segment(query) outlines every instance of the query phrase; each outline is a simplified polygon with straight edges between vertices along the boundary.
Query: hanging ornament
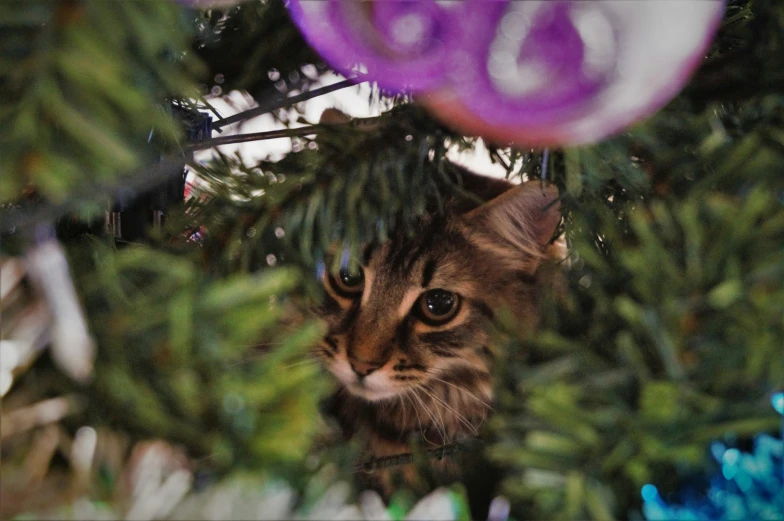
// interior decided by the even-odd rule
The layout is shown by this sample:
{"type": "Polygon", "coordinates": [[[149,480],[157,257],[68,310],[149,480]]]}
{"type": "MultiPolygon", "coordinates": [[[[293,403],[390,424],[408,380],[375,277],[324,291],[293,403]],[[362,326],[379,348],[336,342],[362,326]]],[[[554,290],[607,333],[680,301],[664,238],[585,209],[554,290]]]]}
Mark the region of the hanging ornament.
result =
{"type": "Polygon", "coordinates": [[[346,76],[361,71],[383,88],[396,91],[408,90],[440,120],[468,134],[480,135],[492,141],[532,146],[579,144],[601,140],[660,108],[679,92],[704,55],[724,11],[724,0],[658,0],[654,2],[620,2],[612,0],[465,0],[451,3],[434,0],[378,0],[358,3],[354,0],[289,0],[288,9],[307,41],[334,67],[346,76]]]}

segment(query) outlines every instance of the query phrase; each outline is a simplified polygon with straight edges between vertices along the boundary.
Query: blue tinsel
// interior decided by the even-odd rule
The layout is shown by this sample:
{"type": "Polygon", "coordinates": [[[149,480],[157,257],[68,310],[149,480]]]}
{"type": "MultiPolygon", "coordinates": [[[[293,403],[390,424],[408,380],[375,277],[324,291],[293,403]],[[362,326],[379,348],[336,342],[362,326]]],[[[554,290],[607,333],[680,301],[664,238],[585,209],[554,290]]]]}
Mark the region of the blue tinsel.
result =
{"type": "MultiPolygon", "coordinates": [[[[744,453],[735,448],[729,448],[717,441],[711,445],[711,454],[721,467],[721,472],[711,478],[707,492],[686,499],[682,504],[667,504],[652,483],[642,487],[643,513],[648,521],[675,520],[715,521],[734,520],[784,520],[784,431],[781,440],[762,433],[754,439],[753,453],[744,453]]],[[[772,398],[772,406],[784,416],[784,393],[776,393],[772,398]]]]}

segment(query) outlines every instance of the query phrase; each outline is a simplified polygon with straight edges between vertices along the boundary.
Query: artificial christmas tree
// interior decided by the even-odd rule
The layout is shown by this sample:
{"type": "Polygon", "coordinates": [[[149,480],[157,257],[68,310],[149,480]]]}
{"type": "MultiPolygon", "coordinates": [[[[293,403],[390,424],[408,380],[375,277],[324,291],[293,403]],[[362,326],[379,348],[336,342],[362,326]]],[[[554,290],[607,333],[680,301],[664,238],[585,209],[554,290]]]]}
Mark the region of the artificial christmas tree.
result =
{"type": "MultiPolygon", "coordinates": [[[[393,106],[374,119],[299,123],[297,110],[316,95],[367,80],[359,74],[331,87],[317,83],[328,68],[302,38],[281,2],[250,1],[205,10],[175,1],[7,0],[0,4],[0,81],[2,244],[0,382],[3,517],[186,518],[206,503],[205,517],[261,516],[246,490],[260,488],[258,502],[274,497],[281,516],[337,516],[345,504],[381,515],[376,500],[357,489],[329,488],[338,479],[352,484],[367,458],[355,444],[341,442],[321,405],[334,386],[309,355],[323,327],[307,310],[322,299],[317,272],[338,268],[328,254],[337,247],[356,259],[361,243],[407,230],[424,212],[439,212],[439,201],[471,195],[456,180],[449,150],[473,148],[477,141],[437,122],[406,93],[376,92],[393,106]],[[135,221],[145,231],[128,240],[112,226],[112,215],[187,167],[197,177],[187,201],[169,201],[163,221],[146,214],[135,221]],[[202,165],[193,160],[193,152],[222,144],[284,136],[297,141],[296,149],[279,160],[217,154],[202,165]],[[76,296],[41,289],[33,259],[52,251],[51,230],[56,228],[76,296]],[[251,95],[259,107],[225,118],[209,98],[240,90],[251,95]],[[287,129],[248,136],[232,132],[246,120],[269,111],[287,129]],[[57,325],[75,316],[87,317],[81,351],[57,325]],[[210,120],[213,135],[197,134],[191,122],[210,120]],[[232,501],[248,509],[224,509],[232,501]]],[[[517,519],[605,519],[660,515],[643,504],[675,505],[680,490],[709,494],[694,482],[712,471],[711,442],[748,452],[755,435],[779,433],[781,417],[769,404],[784,383],[784,86],[784,6],[773,0],[728,1],[717,35],[697,72],[679,96],[647,120],[593,145],[544,150],[494,145],[488,151],[513,180],[545,178],[559,187],[570,254],[563,298],[551,299],[543,330],[528,336],[515,332],[513,317],[500,317],[502,357],[493,415],[465,456],[477,473],[435,495],[448,516],[467,516],[466,497],[475,516],[517,519]]],[[[420,499],[403,489],[382,510],[401,519],[420,499]]],[[[772,517],[784,515],[779,496],[762,496],[772,517]]],[[[411,457],[427,469],[432,454],[413,446],[411,457]]]]}

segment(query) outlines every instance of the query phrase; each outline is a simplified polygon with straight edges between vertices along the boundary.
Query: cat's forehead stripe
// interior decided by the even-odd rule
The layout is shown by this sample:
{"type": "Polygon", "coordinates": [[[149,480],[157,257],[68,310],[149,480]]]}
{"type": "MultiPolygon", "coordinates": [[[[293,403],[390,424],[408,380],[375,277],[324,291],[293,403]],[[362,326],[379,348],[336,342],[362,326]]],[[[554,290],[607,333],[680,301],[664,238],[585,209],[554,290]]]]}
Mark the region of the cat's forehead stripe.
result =
{"type": "MultiPolygon", "coordinates": [[[[413,268],[419,264],[422,258],[432,251],[433,247],[437,244],[436,234],[433,226],[428,226],[420,230],[413,236],[406,236],[402,233],[393,240],[394,247],[388,247],[383,264],[390,270],[407,274],[411,272],[413,268]]],[[[445,239],[441,236],[439,240],[445,239]]]]}
{"type": "Polygon", "coordinates": [[[429,251],[432,246],[428,241],[422,240],[417,246],[408,259],[403,268],[405,273],[410,273],[415,265],[417,264],[421,257],[422,257],[429,251]]]}
{"type": "Polygon", "coordinates": [[[385,265],[394,270],[397,271],[401,269],[404,263],[406,257],[407,251],[406,249],[401,247],[395,248],[389,248],[388,246],[385,265]]]}
{"type": "Polygon", "coordinates": [[[368,265],[370,261],[372,255],[377,245],[374,241],[366,245],[363,251],[363,264],[368,265]]]}
{"type": "Polygon", "coordinates": [[[436,266],[435,260],[431,258],[424,265],[422,276],[422,280],[421,284],[422,288],[426,288],[432,280],[435,272],[436,266]]]}

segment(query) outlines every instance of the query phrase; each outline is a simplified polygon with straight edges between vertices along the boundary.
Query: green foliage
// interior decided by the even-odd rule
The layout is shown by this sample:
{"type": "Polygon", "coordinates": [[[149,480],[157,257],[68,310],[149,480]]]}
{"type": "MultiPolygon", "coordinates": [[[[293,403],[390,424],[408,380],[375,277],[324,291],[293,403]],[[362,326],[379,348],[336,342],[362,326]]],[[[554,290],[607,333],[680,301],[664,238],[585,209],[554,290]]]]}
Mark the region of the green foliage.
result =
{"type": "Polygon", "coordinates": [[[566,228],[574,254],[568,295],[547,314],[547,327],[538,336],[510,344],[498,413],[491,429],[495,440],[487,454],[506,470],[504,486],[522,518],[595,519],[626,518],[639,506],[639,490],[644,483],[653,483],[667,494],[676,491],[682,479],[702,474],[711,439],[749,439],[760,431],[775,432],[781,421],[768,405],[768,397],[784,380],[784,211],[784,150],[778,137],[784,127],[782,91],[772,92],[775,73],[766,76],[767,86],[737,92],[698,90],[709,81],[718,81],[713,59],[731,63],[724,85],[751,54],[762,60],[760,48],[780,56],[779,33],[772,33],[769,22],[782,14],[781,5],[762,2],[731,8],[711,59],[686,92],[654,117],[625,134],[594,146],[567,150],[554,156],[553,173],[569,212],[566,228]],[[742,46],[737,38],[743,36],[757,47],[742,46]],[[759,30],[752,40],[746,31],[759,30]]]}
{"type": "MultiPolygon", "coordinates": [[[[779,427],[766,396],[784,381],[784,81],[784,4],[775,0],[733,0],[705,64],[682,95],[649,120],[616,137],[592,146],[551,151],[548,172],[561,191],[572,252],[568,291],[553,301],[538,335],[509,339],[486,454],[501,470],[502,487],[520,519],[606,519],[631,517],[639,505],[639,486],[652,481],[664,492],[676,490],[683,478],[703,472],[708,443],[715,438],[742,438],[779,427]]],[[[75,392],[86,399],[86,408],[70,426],[108,424],[135,439],[160,437],[183,444],[203,467],[227,471],[240,467],[302,484],[311,471],[301,461],[319,451],[324,430],[317,406],[327,387],[308,352],[321,330],[303,311],[313,294],[312,269],[346,248],[356,259],[360,243],[403,230],[454,192],[446,149],[472,147],[476,140],[453,135],[402,96],[395,107],[367,125],[317,126],[317,140],[303,139],[285,159],[248,164],[240,157],[219,156],[197,169],[204,182],[181,213],[169,215],[169,230],[148,244],[113,248],[100,239],[68,239],[71,265],[99,350],[94,382],[80,389],[42,362],[18,385],[30,400],[75,392]],[[204,227],[203,243],[176,244],[182,231],[204,227]]],[[[157,161],[161,149],[180,155],[181,135],[162,107],[170,98],[198,97],[196,85],[248,90],[261,105],[280,97],[278,79],[305,90],[311,81],[300,76],[304,65],[321,65],[293,27],[280,2],[254,2],[198,14],[172,1],[32,0],[0,3],[0,120],[6,133],[0,140],[0,203],[20,200],[29,184],[47,202],[70,202],[75,193],[157,161]],[[146,143],[152,128],[161,142],[146,143]]],[[[489,151],[511,177],[539,177],[542,151],[496,147],[489,151]]],[[[340,453],[330,476],[351,474],[353,460],[340,453]]],[[[328,483],[308,496],[321,497],[328,483]]]]}
{"type": "Polygon", "coordinates": [[[197,36],[193,50],[206,64],[210,72],[207,77],[226,92],[237,89],[246,91],[257,99],[267,99],[271,95],[283,96],[277,86],[288,84],[295,88],[305,88],[325,68],[319,56],[306,45],[299,32],[291,21],[282,2],[270,2],[252,1],[222,9],[216,8],[205,12],[196,20],[197,36]],[[316,64],[310,78],[301,73],[302,66],[316,64]]]}
{"type": "Polygon", "coordinates": [[[320,325],[301,318],[292,303],[303,294],[299,290],[301,275],[295,268],[282,267],[251,275],[238,274],[220,279],[210,278],[188,257],[137,246],[117,251],[107,246],[92,244],[92,257],[80,282],[90,314],[92,327],[101,348],[93,390],[92,417],[97,424],[118,424],[139,436],[159,436],[185,444],[197,455],[210,456],[212,468],[225,469],[230,466],[291,464],[301,462],[320,424],[316,405],[323,385],[314,363],[308,363],[307,349],[320,337],[320,325]]]}
{"type": "Polygon", "coordinates": [[[623,518],[641,486],[651,481],[667,489],[677,483],[675,476],[698,472],[704,463],[709,440],[731,435],[747,438],[761,431],[774,431],[780,422],[765,399],[784,378],[784,328],[780,319],[784,310],[784,209],[774,195],[758,188],[744,197],[731,198],[723,194],[690,197],[676,205],[657,200],[629,211],[630,234],[618,234],[614,212],[596,209],[603,240],[612,254],[603,256],[590,235],[574,235],[578,259],[571,289],[576,300],[553,316],[549,329],[525,344],[526,357],[514,357],[507,362],[507,392],[502,396],[503,412],[493,420],[498,442],[488,453],[499,463],[516,469],[505,482],[507,492],[534,505],[534,518],[608,518],[604,510],[623,518]]]}
{"type": "Polygon", "coordinates": [[[124,2],[89,0],[69,2],[50,0],[11,0],[0,3],[0,51],[3,74],[0,83],[0,124],[4,130],[0,145],[0,203],[18,199],[21,190],[31,185],[45,199],[63,201],[76,187],[107,180],[151,160],[158,153],[147,144],[151,130],[172,143],[180,139],[180,129],[160,107],[166,97],[196,97],[194,74],[199,71],[197,59],[185,54],[191,40],[188,19],[181,8],[166,0],[124,2]]]}
{"type": "Polygon", "coordinates": [[[409,231],[411,224],[428,211],[438,210],[444,195],[458,193],[459,189],[448,175],[453,167],[444,157],[448,147],[459,138],[443,130],[414,105],[402,105],[386,113],[371,125],[322,128],[316,140],[306,140],[301,151],[290,154],[280,161],[264,160],[255,165],[245,165],[240,157],[220,156],[197,170],[205,182],[200,189],[201,201],[193,203],[192,212],[207,225],[210,237],[205,246],[216,260],[223,259],[231,266],[247,268],[263,265],[265,256],[277,253],[310,267],[324,261],[339,248],[348,250],[353,258],[357,258],[359,244],[374,239],[385,241],[393,229],[409,231]],[[276,240],[275,229],[284,240],[276,240]]]}
{"type": "Polygon", "coordinates": [[[699,104],[712,101],[733,102],[749,100],[765,94],[780,93],[784,87],[784,75],[779,68],[769,66],[784,59],[784,43],[781,29],[784,25],[784,7],[775,0],[735,0],[729,2],[721,29],[715,39],[708,59],[697,76],[686,86],[685,94],[699,104]]]}

